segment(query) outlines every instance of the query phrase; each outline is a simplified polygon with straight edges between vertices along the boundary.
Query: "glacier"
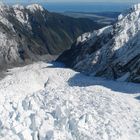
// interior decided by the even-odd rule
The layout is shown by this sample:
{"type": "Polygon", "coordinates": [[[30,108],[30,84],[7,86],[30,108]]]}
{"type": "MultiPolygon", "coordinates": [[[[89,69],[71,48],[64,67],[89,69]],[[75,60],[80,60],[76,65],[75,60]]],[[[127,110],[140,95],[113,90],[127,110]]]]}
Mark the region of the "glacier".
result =
{"type": "Polygon", "coordinates": [[[0,140],[139,140],[140,136],[140,86],[137,84],[122,82],[111,81],[100,78],[90,77],[84,75],[67,68],[59,67],[55,67],[52,63],[39,62],[25,66],[9,69],[5,73],[5,77],[1,79],[0,84],[0,140]]]}

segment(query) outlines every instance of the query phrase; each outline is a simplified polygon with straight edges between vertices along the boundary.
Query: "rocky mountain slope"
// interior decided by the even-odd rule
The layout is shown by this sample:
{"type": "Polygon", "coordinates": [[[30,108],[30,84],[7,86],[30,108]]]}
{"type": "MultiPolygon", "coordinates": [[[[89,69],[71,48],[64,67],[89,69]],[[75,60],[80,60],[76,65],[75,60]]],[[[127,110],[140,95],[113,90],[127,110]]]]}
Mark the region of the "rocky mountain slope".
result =
{"type": "Polygon", "coordinates": [[[51,13],[46,10],[41,6],[37,4],[33,4],[26,7],[19,5],[10,6],[1,4],[0,7],[0,65],[2,69],[5,65],[17,64],[30,61],[37,60],[43,58],[43,59],[48,58],[47,54],[52,55],[57,55],[63,51],[67,48],[69,48],[74,40],[76,38],[81,34],[84,32],[94,29],[100,28],[101,26],[100,24],[99,27],[96,23],[90,20],[86,19],[76,19],[60,15],[55,13],[51,13]]]}
{"type": "Polygon", "coordinates": [[[72,45],[71,49],[63,53],[58,59],[58,61],[62,61],[63,62],[68,66],[73,68],[81,72],[88,74],[105,77],[113,79],[129,81],[136,82],[140,82],[140,27],[140,4],[138,4],[127,10],[123,13],[119,15],[118,20],[115,24],[112,25],[93,32],[86,33],[79,37],[76,42],[72,45]]]}

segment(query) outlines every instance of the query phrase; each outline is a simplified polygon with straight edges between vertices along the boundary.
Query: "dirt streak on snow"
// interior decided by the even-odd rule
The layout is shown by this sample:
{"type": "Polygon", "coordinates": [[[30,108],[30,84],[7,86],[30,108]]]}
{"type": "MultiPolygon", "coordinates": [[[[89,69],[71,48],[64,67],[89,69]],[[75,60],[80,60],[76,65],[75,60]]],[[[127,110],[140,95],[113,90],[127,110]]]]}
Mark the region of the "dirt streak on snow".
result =
{"type": "Polygon", "coordinates": [[[88,77],[73,71],[73,70],[62,68],[56,68],[49,64],[41,62],[19,68],[10,69],[7,76],[0,81],[0,140],[139,140],[140,136],[140,86],[135,84],[119,82],[107,81],[98,78],[88,77]]]}

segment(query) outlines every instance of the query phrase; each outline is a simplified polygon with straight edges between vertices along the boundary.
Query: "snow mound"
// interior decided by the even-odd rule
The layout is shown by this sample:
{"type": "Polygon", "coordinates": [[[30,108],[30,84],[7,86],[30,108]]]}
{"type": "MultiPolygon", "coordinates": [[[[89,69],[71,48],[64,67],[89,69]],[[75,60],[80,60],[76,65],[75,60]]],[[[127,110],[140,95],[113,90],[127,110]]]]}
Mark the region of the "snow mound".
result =
{"type": "Polygon", "coordinates": [[[60,68],[55,68],[50,64],[41,62],[20,68],[9,69],[7,76],[0,81],[0,139],[3,140],[64,140],[139,140],[140,134],[140,102],[134,97],[140,96],[140,89],[139,85],[120,82],[104,81],[106,80],[90,77],[88,77],[68,69],[60,68]]]}

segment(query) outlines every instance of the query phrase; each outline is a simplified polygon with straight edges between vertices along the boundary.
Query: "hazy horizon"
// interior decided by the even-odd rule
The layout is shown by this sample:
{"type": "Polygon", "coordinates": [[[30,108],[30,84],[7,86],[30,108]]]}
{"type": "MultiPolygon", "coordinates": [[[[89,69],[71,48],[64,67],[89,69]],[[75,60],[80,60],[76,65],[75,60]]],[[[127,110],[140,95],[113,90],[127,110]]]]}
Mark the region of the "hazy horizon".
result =
{"type": "Polygon", "coordinates": [[[63,12],[67,11],[80,12],[102,12],[106,11],[113,12],[121,12],[128,8],[133,4],[138,2],[138,0],[122,0],[124,1],[116,0],[113,1],[109,0],[86,0],[88,1],[84,0],[65,0],[29,0],[0,0],[1,1],[5,2],[3,3],[16,4],[25,4],[37,3],[41,4],[48,10],[54,12],[63,12]]]}
{"type": "Polygon", "coordinates": [[[10,3],[79,3],[77,2],[84,3],[136,3],[140,2],[139,0],[122,0],[124,1],[120,0],[112,0],[114,1],[110,0],[66,0],[68,1],[64,0],[29,0],[31,1],[27,0],[0,0],[1,2],[10,3]]]}
{"type": "Polygon", "coordinates": [[[76,3],[47,3],[43,4],[47,10],[55,12],[63,12],[67,11],[68,13],[68,11],[77,12],[121,12],[128,8],[130,8],[132,4],[128,3],[116,3],[118,4],[114,3],[116,4],[112,3],[94,3],[96,2],[92,3],[87,2],[85,3],[78,3],[74,2],[76,3]]]}

